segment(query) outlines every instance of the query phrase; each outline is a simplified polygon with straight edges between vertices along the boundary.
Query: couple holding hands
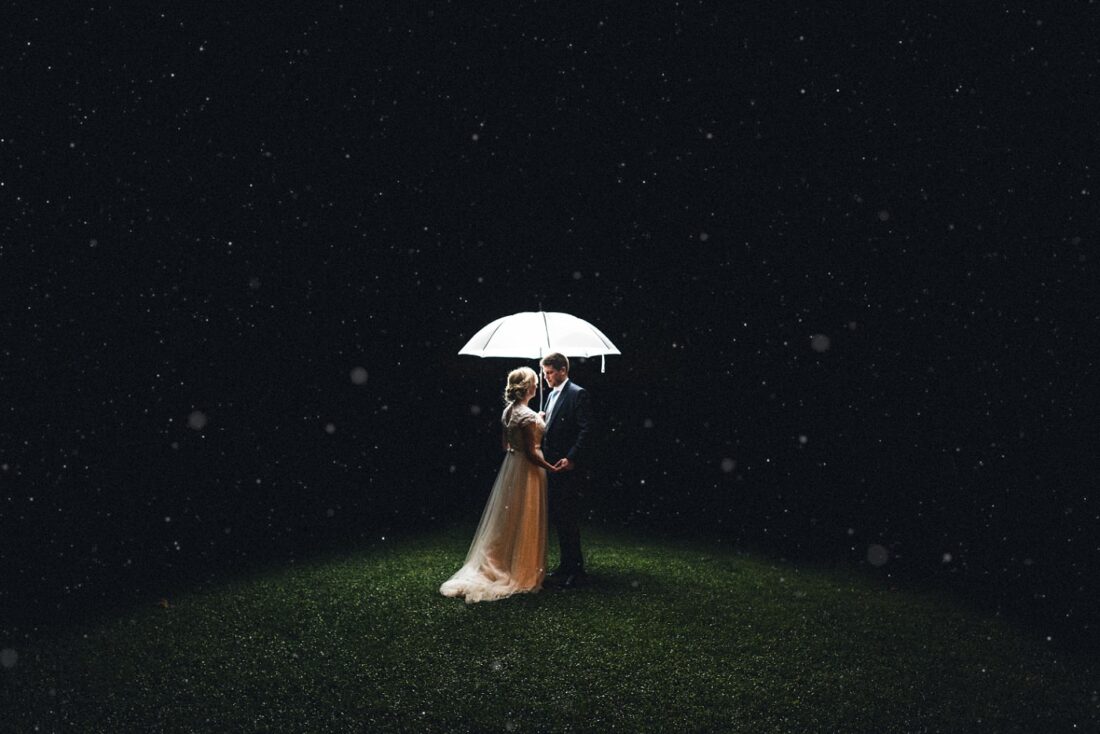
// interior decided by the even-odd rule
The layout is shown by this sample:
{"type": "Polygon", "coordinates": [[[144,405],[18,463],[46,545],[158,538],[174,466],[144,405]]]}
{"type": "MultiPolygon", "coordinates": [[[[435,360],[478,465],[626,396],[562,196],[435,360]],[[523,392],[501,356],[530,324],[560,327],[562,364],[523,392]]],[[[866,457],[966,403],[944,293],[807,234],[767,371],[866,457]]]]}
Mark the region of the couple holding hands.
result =
{"type": "Polygon", "coordinates": [[[560,353],[550,353],[540,361],[543,376],[552,390],[543,413],[537,413],[527,405],[538,389],[535,371],[524,366],[509,373],[505,394],[506,406],[502,415],[504,460],[496,477],[463,566],[439,588],[442,595],[464,598],[467,603],[500,599],[516,593],[539,591],[546,579],[560,588],[573,588],[586,580],[579,536],[579,477],[575,466],[584,461],[592,407],[587,392],[569,379],[569,359],[560,353]],[[557,569],[546,573],[548,519],[553,521],[559,537],[560,563],[557,569]]]}

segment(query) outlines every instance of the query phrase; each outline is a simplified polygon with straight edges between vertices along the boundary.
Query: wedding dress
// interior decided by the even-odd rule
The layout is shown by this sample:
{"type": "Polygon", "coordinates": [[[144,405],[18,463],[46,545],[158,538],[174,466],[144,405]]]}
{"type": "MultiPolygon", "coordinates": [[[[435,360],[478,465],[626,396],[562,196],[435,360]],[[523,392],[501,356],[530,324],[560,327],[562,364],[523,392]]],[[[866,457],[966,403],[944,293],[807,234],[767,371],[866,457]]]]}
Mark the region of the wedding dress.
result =
{"type": "Polygon", "coordinates": [[[545,574],[547,543],[547,470],[532,463],[524,452],[523,426],[534,425],[536,445],[540,445],[545,426],[541,418],[527,406],[510,404],[502,416],[508,449],[493,485],[463,566],[439,588],[441,594],[451,597],[464,596],[466,603],[496,600],[521,592],[536,592],[541,589],[545,574]]]}

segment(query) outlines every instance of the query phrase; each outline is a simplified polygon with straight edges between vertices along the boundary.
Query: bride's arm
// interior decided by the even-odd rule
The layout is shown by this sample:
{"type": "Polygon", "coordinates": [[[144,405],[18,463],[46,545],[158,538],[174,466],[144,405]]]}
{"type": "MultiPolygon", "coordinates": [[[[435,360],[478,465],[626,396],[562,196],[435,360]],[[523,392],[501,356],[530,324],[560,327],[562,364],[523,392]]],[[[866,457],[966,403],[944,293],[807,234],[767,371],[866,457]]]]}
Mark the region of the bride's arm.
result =
{"type": "Polygon", "coordinates": [[[553,465],[549,464],[545,459],[537,441],[536,435],[536,431],[534,423],[526,423],[522,428],[524,439],[524,453],[531,462],[549,471],[556,471],[553,465]]]}

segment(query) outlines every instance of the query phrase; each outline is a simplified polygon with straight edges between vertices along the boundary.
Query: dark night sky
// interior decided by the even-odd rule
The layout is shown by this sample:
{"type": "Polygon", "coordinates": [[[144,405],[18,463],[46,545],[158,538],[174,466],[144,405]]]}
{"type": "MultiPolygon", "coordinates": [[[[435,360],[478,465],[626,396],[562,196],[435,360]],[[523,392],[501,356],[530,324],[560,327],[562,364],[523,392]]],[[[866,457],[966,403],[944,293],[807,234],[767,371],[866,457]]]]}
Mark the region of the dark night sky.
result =
{"type": "Polygon", "coordinates": [[[504,374],[519,363],[456,356],[481,325],[517,310],[569,311],[600,326],[624,356],[575,365],[574,378],[597,395],[602,441],[589,499],[592,519],[672,532],[699,531],[778,552],[865,564],[871,544],[890,551],[880,573],[976,588],[1037,625],[1074,638],[1095,638],[1097,543],[1095,365],[1088,343],[1097,332],[1095,93],[1100,66],[1094,2],[1037,10],[1024,3],[947,4],[665,3],[659,7],[525,2],[491,14],[451,4],[310,4],[291,11],[8,7],[0,100],[0,395],[0,606],[19,621],[129,589],[147,589],[250,562],[281,563],[297,554],[475,519],[499,460],[495,422],[504,374]]]}

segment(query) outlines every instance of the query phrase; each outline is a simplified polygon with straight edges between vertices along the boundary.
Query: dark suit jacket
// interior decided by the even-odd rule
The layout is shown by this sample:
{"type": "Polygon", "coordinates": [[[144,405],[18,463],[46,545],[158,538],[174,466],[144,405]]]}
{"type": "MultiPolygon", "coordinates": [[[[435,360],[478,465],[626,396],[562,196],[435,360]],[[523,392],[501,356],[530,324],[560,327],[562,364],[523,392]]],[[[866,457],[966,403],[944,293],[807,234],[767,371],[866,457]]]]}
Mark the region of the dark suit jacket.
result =
{"type": "Polygon", "coordinates": [[[567,457],[578,466],[582,466],[588,457],[589,437],[591,418],[591,403],[587,392],[570,379],[565,385],[555,404],[543,437],[542,446],[544,457],[549,463],[554,463],[563,457],[567,457]]]}

